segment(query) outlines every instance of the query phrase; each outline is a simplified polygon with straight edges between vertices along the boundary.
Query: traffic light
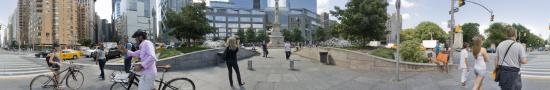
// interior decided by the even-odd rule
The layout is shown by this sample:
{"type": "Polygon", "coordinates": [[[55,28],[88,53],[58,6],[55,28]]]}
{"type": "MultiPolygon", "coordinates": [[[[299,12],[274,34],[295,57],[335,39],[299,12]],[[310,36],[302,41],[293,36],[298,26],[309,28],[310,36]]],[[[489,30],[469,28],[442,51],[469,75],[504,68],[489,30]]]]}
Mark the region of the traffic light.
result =
{"type": "Polygon", "coordinates": [[[460,25],[456,25],[454,29],[455,34],[456,33],[460,33],[462,30],[461,31],[461,26],[460,25]]]}
{"type": "Polygon", "coordinates": [[[494,15],[491,15],[490,21],[494,21],[494,15]]]}
{"type": "Polygon", "coordinates": [[[459,7],[461,7],[465,5],[465,0],[458,0],[459,7]]]}

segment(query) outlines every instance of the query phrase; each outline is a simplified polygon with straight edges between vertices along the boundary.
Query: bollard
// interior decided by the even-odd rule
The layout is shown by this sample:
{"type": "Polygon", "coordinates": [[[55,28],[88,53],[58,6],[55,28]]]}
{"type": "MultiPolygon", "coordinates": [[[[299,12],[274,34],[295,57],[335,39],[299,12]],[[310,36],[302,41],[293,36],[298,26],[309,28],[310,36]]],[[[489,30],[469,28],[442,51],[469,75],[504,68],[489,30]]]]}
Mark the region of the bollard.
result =
{"type": "Polygon", "coordinates": [[[294,63],[295,61],[294,60],[290,60],[290,64],[289,62],[290,66],[290,69],[292,70],[296,69],[294,67],[294,63]]]}
{"type": "Polygon", "coordinates": [[[249,70],[253,70],[252,63],[252,61],[250,59],[248,62],[248,68],[249,70]]]}

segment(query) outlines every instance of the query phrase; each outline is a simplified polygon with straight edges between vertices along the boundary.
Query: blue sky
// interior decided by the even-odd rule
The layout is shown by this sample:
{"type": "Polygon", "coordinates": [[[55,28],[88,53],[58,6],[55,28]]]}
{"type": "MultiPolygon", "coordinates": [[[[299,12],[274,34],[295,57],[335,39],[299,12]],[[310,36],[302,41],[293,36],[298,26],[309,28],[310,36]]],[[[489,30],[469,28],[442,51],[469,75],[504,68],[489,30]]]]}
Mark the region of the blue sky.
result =
{"type": "MultiPolygon", "coordinates": [[[[462,24],[468,22],[475,22],[480,24],[481,33],[492,23],[501,22],[512,24],[513,23],[519,23],[525,26],[529,29],[536,35],[540,35],[545,39],[547,39],[550,33],[548,29],[550,22],[550,4],[549,6],[550,0],[473,0],[470,1],[478,2],[486,6],[494,11],[495,21],[493,22],[489,22],[490,15],[482,8],[474,4],[468,3],[464,6],[460,8],[460,10],[456,15],[456,24],[462,24]]],[[[414,28],[419,23],[423,21],[430,21],[438,24],[442,28],[447,31],[447,21],[450,17],[448,13],[450,6],[450,0],[402,0],[402,9],[401,9],[404,20],[403,21],[404,28],[414,28]]],[[[0,5],[3,8],[0,8],[0,23],[5,25],[7,23],[9,15],[13,12],[17,4],[17,0],[4,0],[0,5]]],[[[333,9],[334,6],[344,7],[347,0],[317,0],[318,13],[327,12],[333,9]]],[[[96,10],[101,18],[110,18],[110,0],[98,0],[96,3],[96,10]]],[[[395,7],[392,2],[396,0],[387,0],[391,3],[388,7],[388,13],[392,13],[395,12],[395,7]]],[[[217,1],[227,1],[225,0],[214,0],[217,1]]],[[[201,0],[194,0],[199,1],[201,0]]]]}

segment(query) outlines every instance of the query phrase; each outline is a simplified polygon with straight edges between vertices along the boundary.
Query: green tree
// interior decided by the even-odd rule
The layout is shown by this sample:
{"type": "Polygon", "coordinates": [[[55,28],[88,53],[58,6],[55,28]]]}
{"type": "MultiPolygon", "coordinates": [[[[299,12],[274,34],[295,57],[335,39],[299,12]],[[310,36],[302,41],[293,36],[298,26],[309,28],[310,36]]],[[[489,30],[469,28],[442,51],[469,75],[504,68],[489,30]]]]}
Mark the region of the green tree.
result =
{"type": "Polygon", "coordinates": [[[293,36],[290,30],[284,29],[283,28],[282,33],[284,37],[284,41],[287,42],[285,41],[293,42],[292,39],[293,41],[293,36]]]}
{"type": "Polygon", "coordinates": [[[418,39],[414,39],[412,40],[408,40],[401,43],[401,47],[403,48],[400,48],[401,52],[400,53],[403,58],[404,61],[414,62],[421,63],[425,63],[429,62],[426,57],[424,51],[425,51],[420,42],[422,41],[418,39]]]}
{"type": "Polygon", "coordinates": [[[361,41],[363,45],[366,45],[368,41],[373,40],[382,40],[385,35],[384,35],[386,27],[385,25],[388,18],[386,6],[387,8],[388,4],[386,0],[350,0],[346,5],[346,9],[342,9],[336,6],[334,11],[330,11],[332,15],[336,17],[337,19],[341,21],[341,24],[336,25],[337,31],[338,33],[342,33],[343,37],[350,39],[357,39],[361,41]]]}
{"type": "Polygon", "coordinates": [[[543,39],[537,36],[530,32],[531,31],[522,25],[518,23],[516,24],[512,24],[512,27],[515,28],[518,32],[518,40],[523,43],[524,43],[529,47],[540,47],[544,46],[544,44],[540,42],[544,40],[543,39]]]}
{"type": "Polygon", "coordinates": [[[201,39],[207,34],[212,33],[214,32],[214,28],[210,26],[209,26],[207,18],[206,17],[205,18],[207,9],[206,5],[203,1],[202,3],[194,3],[191,5],[185,5],[187,6],[181,8],[181,12],[176,12],[172,10],[168,10],[165,17],[168,18],[162,22],[165,23],[167,27],[171,29],[171,30],[168,34],[175,37],[179,40],[188,40],[186,46],[191,47],[192,42],[190,41],[197,39],[201,39]]]}
{"type": "Polygon", "coordinates": [[[422,22],[415,27],[416,32],[415,33],[415,37],[419,37],[420,40],[429,40],[433,38],[435,40],[441,41],[445,41],[448,37],[447,33],[446,33],[436,24],[432,22],[427,21],[423,21],[425,22],[422,22]]]}
{"type": "Polygon", "coordinates": [[[257,36],[258,34],[257,39],[258,37],[258,42],[264,42],[265,40],[266,43],[269,42],[269,37],[266,32],[265,30],[260,30],[260,31],[256,33],[258,33],[257,36]]]}
{"type": "Polygon", "coordinates": [[[507,25],[503,23],[494,23],[490,25],[488,29],[485,30],[485,32],[487,35],[486,40],[484,44],[484,47],[489,47],[491,43],[492,44],[498,44],[498,43],[507,39],[507,32],[505,32],[505,28],[508,27],[510,27],[510,25],[507,25]]]}
{"type": "Polygon", "coordinates": [[[257,38],[256,31],[251,28],[248,28],[245,33],[245,37],[248,39],[246,39],[247,41],[245,42],[249,43],[253,43],[257,42],[257,40],[256,36],[257,38]]]}
{"type": "Polygon", "coordinates": [[[477,23],[466,23],[461,26],[462,27],[463,39],[464,42],[472,44],[472,40],[475,35],[480,35],[479,30],[479,26],[481,26],[477,23]]]}
{"type": "Polygon", "coordinates": [[[245,36],[245,31],[242,29],[238,29],[235,35],[239,37],[240,37],[241,41],[242,41],[246,42],[247,40],[247,38],[245,36]]]}
{"type": "Polygon", "coordinates": [[[90,39],[86,38],[81,38],[77,41],[80,45],[81,43],[81,46],[89,46],[87,47],[92,46],[92,41],[90,39]]]}
{"type": "Polygon", "coordinates": [[[295,42],[303,42],[304,41],[304,37],[302,35],[302,31],[297,28],[294,28],[292,31],[292,41],[295,42]]]}
{"type": "Polygon", "coordinates": [[[415,36],[416,32],[416,30],[411,28],[407,28],[409,29],[405,29],[401,31],[400,32],[400,41],[402,42],[415,39],[419,39],[419,38],[415,36]]]}
{"type": "Polygon", "coordinates": [[[329,36],[327,35],[329,34],[327,29],[325,29],[320,27],[316,30],[315,30],[314,34],[313,37],[314,35],[314,40],[317,42],[321,42],[327,40],[328,40],[329,36]]]}

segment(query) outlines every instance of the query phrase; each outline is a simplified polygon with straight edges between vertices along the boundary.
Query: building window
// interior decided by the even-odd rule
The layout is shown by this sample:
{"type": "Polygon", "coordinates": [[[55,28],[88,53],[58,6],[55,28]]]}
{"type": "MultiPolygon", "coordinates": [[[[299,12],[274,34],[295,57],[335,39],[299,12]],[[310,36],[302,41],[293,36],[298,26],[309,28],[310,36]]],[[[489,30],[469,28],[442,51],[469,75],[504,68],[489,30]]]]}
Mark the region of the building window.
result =
{"type": "Polygon", "coordinates": [[[238,24],[233,23],[229,23],[228,26],[228,28],[238,28],[238,24]]]}
{"type": "Polygon", "coordinates": [[[225,28],[226,26],[226,24],[224,23],[215,23],[216,28],[217,27],[221,27],[225,28]]]}
{"type": "Polygon", "coordinates": [[[257,18],[252,18],[253,20],[251,21],[256,22],[263,22],[263,18],[261,18],[255,17],[257,18]]]}
{"type": "Polygon", "coordinates": [[[250,22],[251,20],[250,19],[252,18],[248,17],[241,17],[240,20],[240,22],[250,22]]]}
{"type": "Polygon", "coordinates": [[[241,28],[250,28],[251,26],[251,24],[240,24],[241,28]]]}
{"type": "Polygon", "coordinates": [[[226,21],[226,17],[224,16],[216,16],[215,19],[217,21],[226,21]]]}
{"type": "Polygon", "coordinates": [[[253,26],[251,27],[256,28],[263,28],[263,24],[253,24],[253,26]]]}
{"type": "Polygon", "coordinates": [[[238,17],[230,16],[228,16],[227,19],[227,21],[231,21],[234,22],[238,21],[238,17]]]}
{"type": "Polygon", "coordinates": [[[208,15],[206,16],[208,20],[212,21],[213,20],[213,16],[208,15]]]}

